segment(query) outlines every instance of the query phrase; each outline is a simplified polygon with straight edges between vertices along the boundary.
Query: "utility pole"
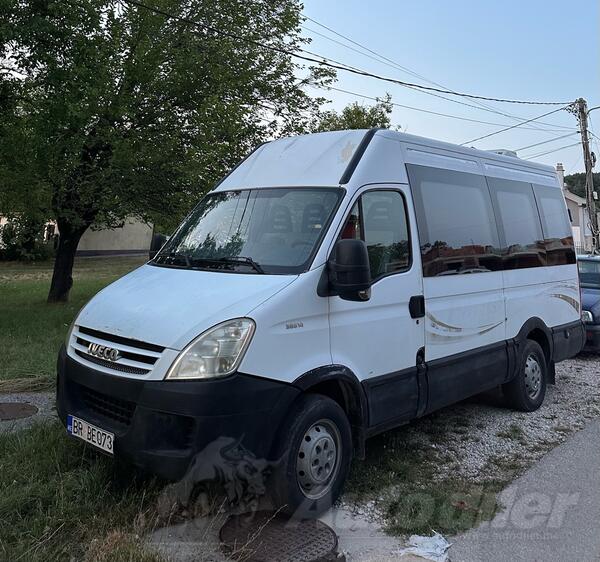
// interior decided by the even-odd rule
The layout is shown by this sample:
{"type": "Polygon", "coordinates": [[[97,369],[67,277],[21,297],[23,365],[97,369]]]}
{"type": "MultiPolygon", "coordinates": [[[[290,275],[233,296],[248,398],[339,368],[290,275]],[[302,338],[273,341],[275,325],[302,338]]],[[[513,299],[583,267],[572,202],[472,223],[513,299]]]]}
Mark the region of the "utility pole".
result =
{"type": "Polygon", "coordinates": [[[595,201],[596,201],[593,183],[593,173],[592,169],[594,165],[589,147],[588,124],[588,116],[587,103],[585,99],[580,98],[575,102],[580,129],[585,167],[586,181],[586,200],[590,224],[589,224],[592,235],[592,253],[595,254],[600,251],[600,234],[598,224],[598,218],[595,201]]]}

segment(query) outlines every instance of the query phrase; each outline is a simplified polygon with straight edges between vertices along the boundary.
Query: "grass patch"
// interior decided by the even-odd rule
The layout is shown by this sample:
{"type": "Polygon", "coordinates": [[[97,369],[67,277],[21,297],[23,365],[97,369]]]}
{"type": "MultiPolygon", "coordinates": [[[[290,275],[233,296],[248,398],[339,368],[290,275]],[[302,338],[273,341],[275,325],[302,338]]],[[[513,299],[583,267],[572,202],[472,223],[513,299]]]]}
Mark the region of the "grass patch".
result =
{"type": "Polygon", "coordinates": [[[523,443],[525,442],[525,435],[522,429],[518,424],[512,423],[507,429],[497,432],[497,436],[501,438],[517,441],[523,443]]]}
{"type": "MultiPolygon", "coordinates": [[[[503,482],[489,481],[477,485],[452,478],[442,480],[434,479],[436,463],[445,462],[434,449],[408,441],[404,430],[400,428],[371,439],[367,448],[367,460],[354,462],[346,488],[346,498],[357,501],[376,500],[383,510],[387,523],[387,531],[397,535],[430,533],[432,529],[442,533],[453,534],[470,528],[482,521],[492,519],[498,508],[495,495],[502,489],[503,482]]],[[[428,424],[428,419],[418,423],[428,424]]]]}
{"type": "MultiPolygon", "coordinates": [[[[13,562],[20,560],[28,562],[64,561],[105,562],[156,562],[160,559],[141,545],[138,535],[147,529],[140,521],[155,522],[153,507],[159,484],[67,438],[60,422],[48,422],[17,433],[0,435],[0,561],[13,562]]],[[[53,264],[0,264],[0,347],[3,351],[3,360],[0,366],[0,393],[42,390],[53,387],[57,354],[74,316],[93,295],[110,283],[143,263],[143,258],[77,259],[74,271],[74,283],[69,304],[46,304],[53,264]]]]}
{"type": "Polygon", "coordinates": [[[47,304],[46,300],[52,272],[52,264],[0,264],[0,347],[3,351],[3,360],[0,366],[0,381],[12,380],[12,385],[4,385],[0,392],[39,390],[53,385],[57,354],[73,318],[88,300],[101,289],[121,276],[143,263],[144,258],[111,258],[97,259],[81,258],[76,261],[74,272],[74,283],[69,303],[47,304]]]}
{"type": "Polygon", "coordinates": [[[136,520],[153,521],[153,507],[158,489],[157,482],[92,451],[87,446],[68,440],[59,421],[36,425],[29,430],[0,436],[0,560],[38,562],[70,560],[152,562],[158,559],[138,545],[134,536],[145,529],[136,527],[136,520]]]}

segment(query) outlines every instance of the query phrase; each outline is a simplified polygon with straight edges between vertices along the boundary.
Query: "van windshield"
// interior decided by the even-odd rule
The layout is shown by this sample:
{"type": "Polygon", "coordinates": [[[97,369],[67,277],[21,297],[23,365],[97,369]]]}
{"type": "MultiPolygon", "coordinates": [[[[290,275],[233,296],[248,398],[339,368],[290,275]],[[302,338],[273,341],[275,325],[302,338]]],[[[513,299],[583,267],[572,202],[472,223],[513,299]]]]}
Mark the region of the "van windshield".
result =
{"type": "Polygon", "coordinates": [[[306,270],[327,228],[343,194],[343,190],[339,188],[268,188],[218,192],[207,195],[199,204],[153,260],[153,264],[194,269],[208,269],[232,272],[282,274],[300,273],[306,270]]]}

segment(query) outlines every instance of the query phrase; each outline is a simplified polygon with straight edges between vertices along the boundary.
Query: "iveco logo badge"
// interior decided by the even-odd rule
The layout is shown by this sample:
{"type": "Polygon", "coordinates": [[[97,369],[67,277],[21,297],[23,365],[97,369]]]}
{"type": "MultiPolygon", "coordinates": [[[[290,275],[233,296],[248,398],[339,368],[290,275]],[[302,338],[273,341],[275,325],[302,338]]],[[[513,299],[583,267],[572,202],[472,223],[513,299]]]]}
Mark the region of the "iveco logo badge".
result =
{"type": "Polygon", "coordinates": [[[94,356],[114,362],[120,358],[120,352],[116,349],[93,343],[88,344],[88,353],[93,356],[94,356]]]}

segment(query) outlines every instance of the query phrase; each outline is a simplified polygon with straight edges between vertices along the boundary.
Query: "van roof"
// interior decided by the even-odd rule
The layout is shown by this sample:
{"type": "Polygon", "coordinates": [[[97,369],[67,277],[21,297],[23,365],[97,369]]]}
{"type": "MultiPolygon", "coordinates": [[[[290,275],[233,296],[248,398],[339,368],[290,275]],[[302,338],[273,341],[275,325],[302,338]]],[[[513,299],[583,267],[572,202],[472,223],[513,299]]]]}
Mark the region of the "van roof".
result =
{"type": "Polygon", "coordinates": [[[540,177],[543,183],[557,185],[556,173],[552,167],[510,156],[385,129],[361,129],[318,133],[282,138],[261,145],[225,177],[215,189],[220,190],[240,189],[254,187],[303,186],[335,186],[350,184],[355,180],[364,183],[395,182],[407,183],[405,163],[410,162],[411,154],[420,153],[421,160],[429,155],[433,158],[431,165],[439,167],[453,166],[452,161],[472,164],[469,172],[495,175],[494,170],[510,171],[521,175],[524,181],[540,177]],[[353,178],[354,172],[358,167],[360,172],[353,178]],[[399,145],[393,145],[388,141],[396,141],[399,145]]]}

